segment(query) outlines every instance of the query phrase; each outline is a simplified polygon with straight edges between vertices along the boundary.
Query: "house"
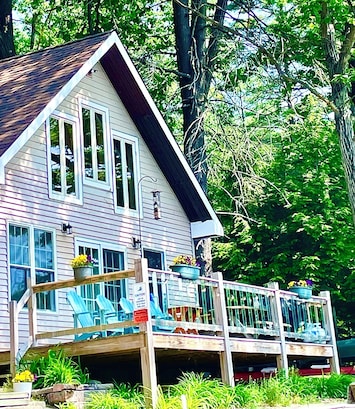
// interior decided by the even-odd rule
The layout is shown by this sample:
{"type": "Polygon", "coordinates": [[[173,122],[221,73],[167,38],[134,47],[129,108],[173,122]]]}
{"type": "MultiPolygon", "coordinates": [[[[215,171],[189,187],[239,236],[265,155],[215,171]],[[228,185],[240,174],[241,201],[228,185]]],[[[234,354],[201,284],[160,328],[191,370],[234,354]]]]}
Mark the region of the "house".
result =
{"type": "MultiPolygon", "coordinates": [[[[1,239],[0,274],[2,323],[8,322],[7,304],[10,299],[19,300],[26,287],[26,278],[30,277],[34,284],[72,277],[70,262],[74,255],[84,252],[97,259],[99,264],[95,273],[99,273],[132,268],[134,259],[140,256],[140,246],[152,264],[165,269],[177,254],[194,254],[193,239],[224,234],[222,227],[145,87],[115,32],[111,32],[90,37],[68,44],[1,61],[0,98],[0,125],[1,239]],[[161,219],[154,219],[152,191],[159,191],[161,219]],[[62,227],[68,224],[72,227],[72,235],[64,233],[62,227]]],[[[49,295],[42,298],[39,306],[44,316],[39,320],[47,327],[56,328],[58,321],[57,306],[64,301],[49,295]]],[[[0,349],[9,347],[9,331],[6,325],[0,337],[0,349]]],[[[120,288],[115,296],[125,295],[129,288],[120,288]]]]}
{"type": "Polygon", "coordinates": [[[194,239],[224,235],[222,227],[115,32],[89,37],[64,45],[0,61],[0,292],[0,321],[0,366],[13,362],[18,349],[45,348],[59,341],[72,354],[105,357],[112,361],[112,356],[141,357],[143,384],[154,394],[156,383],[155,360],[164,357],[176,364],[187,356],[188,362],[208,363],[211,359],[220,363],[222,379],[232,385],[234,381],[233,369],[245,355],[264,357],[287,370],[289,359],[305,356],[320,356],[330,360],[333,371],[339,371],[329,293],[299,301],[295,294],[280,291],[277,287],[263,288],[224,281],[221,272],[195,281],[183,279],[177,274],[166,270],[177,254],[194,254],[194,239]],[[102,333],[135,325],[130,319],[119,324],[99,323],[87,329],[75,327],[71,308],[67,301],[67,290],[75,286],[91,312],[97,311],[96,296],[104,293],[118,310],[122,299],[132,298],[134,284],[149,282],[152,295],[162,309],[174,319],[169,321],[156,315],[151,320],[149,302],[146,311],[148,320],[139,324],[139,332],[113,337],[76,341],[74,337],[85,332],[102,333]],[[80,283],[75,281],[70,263],[74,256],[84,253],[97,260],[92,276],[80,283]],[[302,329],[305,323],[315,329],[311,339],[302,329]],[[172,325],[174,333],[154,331],[172,325]]]}

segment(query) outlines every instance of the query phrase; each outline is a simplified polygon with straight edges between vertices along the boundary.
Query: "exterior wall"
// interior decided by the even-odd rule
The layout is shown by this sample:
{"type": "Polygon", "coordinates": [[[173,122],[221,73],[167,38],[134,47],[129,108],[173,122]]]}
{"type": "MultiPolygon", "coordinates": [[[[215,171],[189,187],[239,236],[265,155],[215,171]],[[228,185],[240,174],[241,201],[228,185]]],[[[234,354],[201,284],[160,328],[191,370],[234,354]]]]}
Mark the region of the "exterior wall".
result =
{"type": "MultiPolygon", "coordinates": [[[[143,216],[139,222],[138,217],[132,218],[115,212],[113,191],[94,188],[83,183],[83,205],[66,203],[62,201],[49,199],[47,174],[46,131],[44,123],[30,140],[6,166],[6,183],[0,190],[0,305],[0,351],[9,348],[8,282],[9,272],[7,260],[7,222],[30,224],[40,228],[53,229],[56,249],[56,280],[72,278],[72,271],[69,261],[74,257],[75,239],[87,239],[121,246],[125,249],[126,259],[126,268],[132,268],[134,259],[140,257],[140,251],[132,248],[132,237],[140,237],[139,224],[140,224],[143,247],[164,251],[166,256],[167,266],[177,254],[192,254],[193,250],[190,232],[190,224],[171,187],[166,180],[110,83],[100,64],[97,64],[91,75],[87,76],[71,93],[63,103],[58,107],[57,111],[79,117],[79,98],[108,108],[110,129],[139,137],[140,176],[148,175],[157,179],[157,183],[153,183],[147,179],[141,181],[143,209],[143,216]],[[159,221],[153,218],[152,189],[161,191],[162,217],[159,221]],[[62,222],[69,222],[73,227],[73,235],[66,235],[61,232],[62,222]]],[[[38,331],[47,331],[65,327],[71,318],[71,312],[65,298],[65,292],[61,292],[57,300],[57,312],[39,312],[38,331]]],[[[21,326],[20,339],[27,338],[27,312],[20,317],[21,326]]]]}

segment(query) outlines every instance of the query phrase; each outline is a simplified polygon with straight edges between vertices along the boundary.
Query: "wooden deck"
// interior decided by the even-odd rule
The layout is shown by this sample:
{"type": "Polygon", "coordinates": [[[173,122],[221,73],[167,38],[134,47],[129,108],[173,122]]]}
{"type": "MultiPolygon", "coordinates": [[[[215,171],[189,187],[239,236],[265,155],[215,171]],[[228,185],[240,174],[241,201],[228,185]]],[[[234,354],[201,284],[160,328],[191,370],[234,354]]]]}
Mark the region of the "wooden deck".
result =
{"type": "Polygon", "coordinates": [[[90,277],[79,283],[71,280],[32,286],[19,303],[10,302],[11,324],[11,346],[8,351],[0,351],[0,365],[10,365],[11,371],[15,370],[16,354],[23,339],[19,340],[18,316],[23,306],[28,302],[30,348],[29,352],[44,354],[55,342],[56,337],[61,339],[60,346],[68,356],[78,356],[85,365],[103,362],[128,362],[133,359],[139,367],[143,384],[152,393],[147,399],[154,408],[156,401],[157,369],[160,377],[164,366],[187,369],[189,361],[191,369],[205,371],[209,362],[218,366],[218,373],[224,382],[233,385],[235,368],[243,362],[268,362],[287,372],[292,360],[307,358],[328,358],[332,371],[340,373],[329,292],[324,292],[319,296],[304,300],[289,292],[279,290],[275,283],[268,288],[260,287],[225,281],[220,273],[214,274],[212,278],[202,277],[195,281],[181,279],[177,273],[154,270],[148,271],[145,260],[137,260],[133,270],[90,277]],[[130,278],[143,285],[144,291],[144,305],[150,320],[138,324],[130,320],[112,324],[99,323],[95,326],[76,329],[71,321],[71,328],[59,328],[55,331],[39,332],[37,326],[36,293],[53,290],[58,291],[91,283],[107,282],[130,278]],[[74,335],[89,332],[99,332],[105,335],[118,328],[134,327],[140,330],[136,333],[114,336],[104,336],[84,341],[73,341],[74,335]],[[164,318],[151,317],[151,305],[149,299],[159,305],[165,314],[164,318]]]}

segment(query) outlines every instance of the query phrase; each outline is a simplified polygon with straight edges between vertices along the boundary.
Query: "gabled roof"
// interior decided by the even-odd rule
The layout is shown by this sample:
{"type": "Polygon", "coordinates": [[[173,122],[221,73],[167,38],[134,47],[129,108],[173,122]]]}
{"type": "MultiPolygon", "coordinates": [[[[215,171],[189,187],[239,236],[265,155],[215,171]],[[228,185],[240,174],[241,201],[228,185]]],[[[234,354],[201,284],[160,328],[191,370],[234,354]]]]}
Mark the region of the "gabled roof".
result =
{"type": "Polygon", "coordinates": [[[192,225],[192,237],[200,237],[216,235],[223,235],[223,229],[212,208],[158,110],[115,32],[111,32],[88,37],[71,43],[0,61],[0,182],[4,183],[4,168],[8,162],[27,141],[44,121],[56,108],[87,73],[100,61],[110,80],[144,140],[181,203],[192,225]]]}

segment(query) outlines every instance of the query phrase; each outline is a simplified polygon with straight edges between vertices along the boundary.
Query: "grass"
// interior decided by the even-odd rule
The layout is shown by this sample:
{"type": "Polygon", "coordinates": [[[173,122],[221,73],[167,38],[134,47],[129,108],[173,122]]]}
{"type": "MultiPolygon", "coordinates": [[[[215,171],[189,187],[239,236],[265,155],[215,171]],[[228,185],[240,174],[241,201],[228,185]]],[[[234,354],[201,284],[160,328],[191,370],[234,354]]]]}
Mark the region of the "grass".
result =
{"type": "MultiPolygon", "coordinates": [[[[355,381],[355,377],[348,375],[327,375],[320,377],[302,377],[291,371],[290,376],[286,378],[282,373],[274,377],[257,382],[238,384],[234,387],[227,386],[217,379],[205,379],[202,374],[186,373],[179,379],[177,384],[163,387],[159,385],[157,409],[175,409],[182,408],[182,400],[185,400],[188,409],[253,409],[271,406],[288,406],[292,404],[305,404],[326,399],[346,399],[348,385],[355,381]]],[[[144,409],[144,396],[138,385],[132,388],[123,384],[115,385],[113,390],[103,393],[92,395],[90,401],[86,407],[90,409],[144,409]]]]}

